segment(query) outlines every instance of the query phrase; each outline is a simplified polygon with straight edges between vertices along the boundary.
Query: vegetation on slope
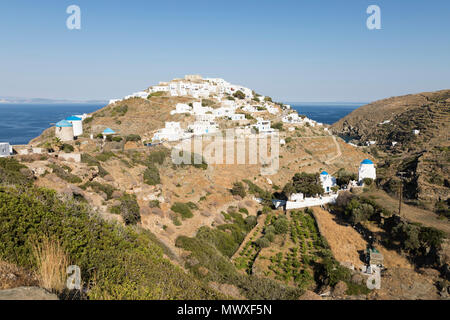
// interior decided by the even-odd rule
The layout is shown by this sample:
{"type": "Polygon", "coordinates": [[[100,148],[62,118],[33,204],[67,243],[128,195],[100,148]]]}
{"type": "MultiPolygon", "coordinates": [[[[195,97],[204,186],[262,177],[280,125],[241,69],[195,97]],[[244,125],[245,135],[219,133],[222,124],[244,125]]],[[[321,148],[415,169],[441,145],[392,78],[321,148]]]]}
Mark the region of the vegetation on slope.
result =
{"type": "MultiPolygon", "coordinates": [[[[200,282],[173,265],[163,257],[163,248],[151,233],[137,228],[126,227],[106,222],[89,211],[86,205],[75,200],[63,201],[55,191],[27,186],[10,186],[2,185],[0,189],[0,259],[34,270],[38,267],[32,253],[34,240],[50,235],[59,241],[68,255],[70,263],[80,267],[83,283],[89,299],[209,299],[218,298],[217,294],[200,282]]],[[[20,177],[22,166],[12,159],[7,159],[0,162],[1,181],[8,184],[11,176],[20,177]]]]}

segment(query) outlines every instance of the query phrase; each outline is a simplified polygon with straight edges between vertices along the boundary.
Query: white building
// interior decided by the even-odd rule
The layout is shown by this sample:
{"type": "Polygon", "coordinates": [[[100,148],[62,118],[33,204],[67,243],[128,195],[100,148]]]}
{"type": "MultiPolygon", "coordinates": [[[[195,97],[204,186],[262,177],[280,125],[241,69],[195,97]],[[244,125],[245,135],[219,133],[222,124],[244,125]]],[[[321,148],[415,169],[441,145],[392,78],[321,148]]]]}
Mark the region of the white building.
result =
{"type": "Polygon", "coordinates": [[[176,109],[171,111],[170,113],[171,115],[178,114],[191,113],[192,109],[188,104],[179,103],[176,105],[176,109]]]}
{"type": "Polygon", "coordinates": [[[210,134],[215,133],[219,131],[219,127],[218,126],[215,122],[203,121],[197,121],[187,127],[195,136],[210,134]]]}
{"type": "Polygon", "coordinates": [[[4,143],[0,143],[0,157],[6,157],[11,155],[12,153],[12,147],[9,143],[3,142],[4,143]]]}
{"type": "Polygon", "coordinates": [[[80,118],[76,116],[73,116],[66,118],[66,122],[67,121],[72,124],[73,128],[73,133],[75,137],[81,136],[83,133],[83,131],[82,118],[80,118]]]}
{"type": "Polygon", "coordinates": [[[149,92],[145,91],[139,91],[141,92],[132,93],[132,94],[125,97],[124,99],[137,98],[147,99],[147,98],[149,94],[149,92]]]}
{"type": "Polygon", "coordinates": [[[230,115],[229,116],[232,121],[241,121],[246,119],[245,116],[245,114],[236,114],[234,113],[230,115]]]}
{"type": "Polygon", "coordinates": [[[271,121],[269,120],[265,120],[261,118],[257,118],[257,122],[255,126],[253,127],[257,128],[258,132],[261,133],[266,133],[275,131],[271,128],[271,121]]]}
{"type": "Polygon", "coordinates": [[[320,179],[322,186],[325,191],[325,193],[329,193],[332,192],[332,188],[337,185],[336,182],[336,178],[335,178],[330,175],[325,171],[323,171],[320,175],[320,179]]]}
{"type": "Polygon", "coordinates": [[[365,178],[369,178],[375,180],[376,178],[376,171],[374,163],[370,160],[366,159],[361,162],[359,169],[358,176],[359,176],[358,181],[360,184],[365,178]]]}
{"type": "Polygon", "coordinates": [[[186,136],[184,132],[184,130],[182,130],[179,122],[166,122],[165,124],[165,128],[163,128],[157,131],[154,135],[152,139],[152,141],[170,141],[168,142],[176,141],[180,140],[186,136]]]}

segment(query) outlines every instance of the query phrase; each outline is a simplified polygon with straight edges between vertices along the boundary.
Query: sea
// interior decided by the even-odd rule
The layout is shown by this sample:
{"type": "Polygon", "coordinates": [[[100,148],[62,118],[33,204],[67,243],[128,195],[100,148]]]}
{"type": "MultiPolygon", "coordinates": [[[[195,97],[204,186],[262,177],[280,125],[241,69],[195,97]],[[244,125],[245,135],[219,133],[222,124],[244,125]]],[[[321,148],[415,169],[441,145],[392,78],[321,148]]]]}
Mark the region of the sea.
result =
{"type": "Polygon", "coordinates": [[[26,144],[31,140],[37,137],[46,129],[53,126],[57,122],[73,115],[93,112],[104,107],[106,105],[90,104],[0,104],[0,142],[9,142],[11,145],[26,144]]]}
{"type": "Polygon", "coordinates": [[[313,120],[318,122],[331,125],[349,114],[353,111],[366,104],[368,104],[364,102],[352,102],[348,103],[287,103],[291,105],[291,108],[298,112],[299,114],[304,115],[313,120]]]}
{"type": "MultiPolygon", "coordinates": [[[[22,144],[26,144],[31,140],[38,136],[46,129],[53,126],[57,122],[75,114],[91,113],[104,107],[106,105],[92,104],[0,104],[0,142],[8,142],[12,145],[22,144]]],[[[290,103],[291,107],[299,113],[315,121],[327,124],[332,124],[366,103],[290,103]]]]}

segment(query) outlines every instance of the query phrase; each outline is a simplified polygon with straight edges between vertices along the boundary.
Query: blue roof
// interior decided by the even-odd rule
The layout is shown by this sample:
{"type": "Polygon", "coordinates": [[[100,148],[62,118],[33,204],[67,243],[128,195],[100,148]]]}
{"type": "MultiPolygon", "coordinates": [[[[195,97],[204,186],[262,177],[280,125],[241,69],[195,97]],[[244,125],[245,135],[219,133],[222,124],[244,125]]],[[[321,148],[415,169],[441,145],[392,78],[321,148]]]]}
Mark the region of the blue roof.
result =
{"type": "Polygon", "coordinates": [[[115,131],[111,130],[113,129],[108,128],[104,130],[103,133],[104,134],[115,134],[115,131]]]}
{"type": "Polygon", "coordinates": [[[324,171],[320,174],[323,175],[330,175],[325,171],[324,171]]]}
{"type": "Polygon", "coordinates": [[[63,121],[58,121],[60,122],[56,123],[56,127],[72,127],[72,124],[69,122],[65,120],[61,120],[63,121]]]}
{"type": "Polygon", "coordinates": [[[362,161],[361,164],[374,164],[371,160],[367,159],[366,159],[362,161]]]}
{"type": "Polygon", "coordinates": [[[74,116],[71,116],[65,119],[68,121],[81,121],[82,119],[78,117],[74,116]]]}

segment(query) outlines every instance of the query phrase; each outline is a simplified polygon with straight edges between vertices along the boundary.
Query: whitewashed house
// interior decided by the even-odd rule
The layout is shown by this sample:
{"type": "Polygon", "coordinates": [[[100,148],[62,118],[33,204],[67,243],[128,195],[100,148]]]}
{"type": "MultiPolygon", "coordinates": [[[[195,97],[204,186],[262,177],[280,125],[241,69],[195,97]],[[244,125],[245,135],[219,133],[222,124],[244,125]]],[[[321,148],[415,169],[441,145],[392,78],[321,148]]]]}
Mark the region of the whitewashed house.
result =
{"type": "Polygon", "coordinates": [[[257,122],[255,126],[253,127],[257,128],[259,133],[267,133],[275,131],[271,128],[271,121],[269,120],[265,120],[261,118],[257,118],[257,122]]]}
{"type": "Polygon", "coordinates": [[[359,179],[358,177],[358,182],[361,184],[365,178],[369,178],[375,180],[376,178],[376,171],[374,163],[370,160],[366,159],[361,162],[358,173],[359,179]]]}
{"type": "Polygon", "coordinates": [[[197,121],[192,124],[188,126],[189,131],[191,131],[195,137],[196,136],[210,134],[215,133],[219,131],[219,127],[215,122],[201,121],[197,121]]]}
{"type": "Polygon", "coordinates": [[[279,113],[279,109],[276,107],[274,107],[269,105],[267,106],[266,107],[267,111],[271,114],[277,114],[279,113]]]}
{"type": "Polygon", "coordinates": [[[163,128],[157,131],[154,135],[152,139],[152,141],[170,141],[168,142],[177,141],[182,139],[185,137],[184,130],[181,129],[180,122],[166,122],[165,124],[165,128],[163,128]]]}
{"type": "Polygon", "coordinates": [[[336,182],[336,178],[330,175],[325,171],[323,171],[320,175],[320,179],[322,186],[325,191],[325,193],[329,193],[332,192],[332,188],[337,185],[336,182]]]}
{"type": "Polygon", "coordinates": [[[171,115],[178,114],[191,113],[192,109],[188,104],[179,103],[176,105],[176,109],[171,111],[170,113],[171,115]]]}
{"type": "Polygon", "coordinates": [[[233,121],[241,121],[246,119],[245,116],[245,114],[238,114],[232,113],[234,114],[229,115],[229,118],[233,121]]]}
{"type": "Polygon", "coordinates": [[[0,157],[6,157],[11,155],[12,153],[12,147],[9,143],[3,142],[1,143],[0,144],[0,157]]]}
{"type": "Polygon", "coordinates": [[[147,99],[147,98],[149,94],[149,92],[145,91],[139,91],[141,92],[132,93],[132,94],[125,97],[124,99],[137,98],[147,99]]]}

